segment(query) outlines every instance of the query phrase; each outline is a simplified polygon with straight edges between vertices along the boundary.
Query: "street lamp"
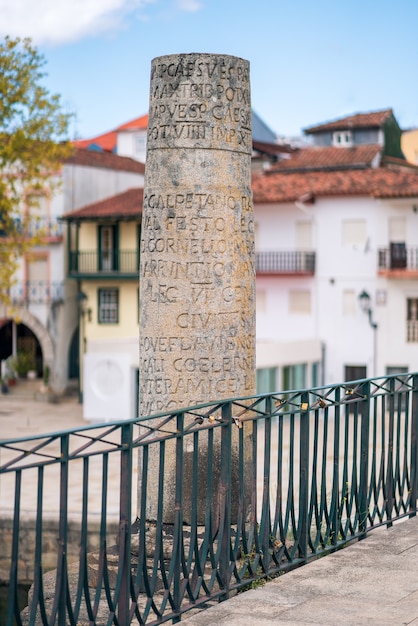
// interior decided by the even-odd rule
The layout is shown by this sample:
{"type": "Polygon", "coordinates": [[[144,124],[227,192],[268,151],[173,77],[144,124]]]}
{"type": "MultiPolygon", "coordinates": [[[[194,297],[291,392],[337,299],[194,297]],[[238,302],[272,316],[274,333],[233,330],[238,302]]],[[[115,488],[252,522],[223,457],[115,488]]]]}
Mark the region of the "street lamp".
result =
{"type": "Polygon", "coordinates": [[[367,291],[363,290],[358,296],[360,304],[362,311],[368,314],[369,321],[370,325],[374,330],[377,329],[377,323],[373,322],[372,316],[373,312],[371,306],[370,307],[371,298],[367,291]]]}
{"type": "Polygon", "coordinates": [[[377,323],[373,321],[373,311],[371,307],[371,297],[367,291],[363,290],[358,296],[360,304],[362,311],[368,315],[369,324],[373,330],[373,376],[376,376],[376,363],[377,359],[376,354],[376,331],[378,327],[377,323]]]}

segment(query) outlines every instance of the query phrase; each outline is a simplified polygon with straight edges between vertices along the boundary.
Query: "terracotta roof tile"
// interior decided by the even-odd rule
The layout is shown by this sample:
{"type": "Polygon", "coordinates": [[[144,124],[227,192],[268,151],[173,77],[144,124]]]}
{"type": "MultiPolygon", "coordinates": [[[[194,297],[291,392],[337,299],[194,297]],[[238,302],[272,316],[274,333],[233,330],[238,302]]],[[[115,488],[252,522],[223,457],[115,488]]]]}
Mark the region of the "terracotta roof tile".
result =
{"type": "Polygon", "coordinates": [[[387,198],[418,197],[418,168],[410,171],[399,169],[376,168],[376,169],[334,171],[283,172],[267,172],[254,177],[252,186],[254,203],[278,203],[293,202],[303,197],[348,196],[354,196],[363,195],[378,198],[387,198]]]}
{"type": "Polygon", "coordinates": [[[110,152],[105,152],[80,148],[77,148],[71,156],[64,163],[92,167],[110,169],[141,174],[144,174],[145,170],[145,165],[129,157],[123,157],[110,152]]]}
{"type": "Polygon", "coordinates": [[[349,128],[354,128],[375,127],[380,128],[389,117],[394,115],[392,109],[387,109],[379,111],[366,113],[361,113],[355,114],[304,129],[305,134],[309,134],[327,130],[343,130],[349,128]]]}
{"type": "Polygon", "coordinates": [[[115,150],[117,142],[117,135],[116,131],[111,131],[106,133],[89,139],[77,140],[72,143],[77,147],[82,148],[88,148],[92,146],[96,146],[106,151],[112,152],[115,150]]]}
{"type": "Polygon", "coordinates": [[[142,116],[123,124],[119,126],[115,129],[116,131],[127,130],[147,130],[148,124],[148,113],[142,116]]]}
{"type": "Polygon", "coordinates": [[[280,144],[253,140],[253,150],[265,154],[272,155],[276,155],[284,153],[286,154],[295,152],[294,148],[287,144],[280,144]]]}
{"type": "Polygon", "coordinates": [[[63,216],[63,219],[72,220],[110,219],[139,221],[142,214],[143,192],[143,188],[132,188],[126,191],[98,202],[91,204],[74,211],[68,213],[63,216]]]}
{"type": "Polygon", "coordinates": [[[360,145],[347,148],[342,148],[330,146],[322,147],[313,147],[303,148],[293,153],[291,157],[281,160],[272,167],[272,170],[297,170],[348,167],[371,167],[373,161],[379,154],[382,150],[381,146],[375,145],[360,145]]]}
{"type": "Polygon", "coordinates": [[[106,151],[113,152],[116,150],[117,144],[117,134],[119,131],[130,130],[147,130],[148,120],[148,113],[142,116],[121,125],[111,131],[92,138],[77,140],[72,143],[77,147],[84,148],[88,148],[92,146],[96,146],[106,151]]]}

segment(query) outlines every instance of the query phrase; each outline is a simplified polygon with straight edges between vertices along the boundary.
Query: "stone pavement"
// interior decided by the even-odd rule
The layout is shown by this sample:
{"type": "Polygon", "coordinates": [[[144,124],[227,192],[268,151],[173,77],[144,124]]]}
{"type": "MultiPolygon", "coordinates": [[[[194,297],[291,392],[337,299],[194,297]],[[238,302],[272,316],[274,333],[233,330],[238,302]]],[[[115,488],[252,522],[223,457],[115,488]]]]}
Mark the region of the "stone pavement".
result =
{"type": "MultiPolygon", "coordinates": [[[[193,615],[182,617],[188,626],[219,626],[229,624],[236,626],[264,626],[268,624],[339,626],[389,626],[418,625],[418,516],[398,523],[389,529],[383,528],[370,532],[367,538],[344,549],[284,575],[260,587],[238,595],[223,603],[193,615]]],[[[21,437],[51,432],[68,428],[78,428],[89,424],[82,418],[82,407],[75,398],[63,400],[56,404],[34,401],[30,398],[11,394],[0,396],[0,438],[21,437]]]]}
{"type": "Polygon", "coordinates": [[[19,381],[17,386],[11,390],[8,394],[0,395],[0,439],[26,437],[74,428],[86,427],[90,423],[83,419],[82,406],[76,397],[65,398],[56,403],[51,403],[39,400],[35,400],[36,392],[40,385],[40,381],[28,382],[19,381]]]}
{"type": "Polygon", "coordinates": [[[388,529],[382,528],[371,531],[366,539],[286,574],[257,589],[250,590],[187,619],[187,626],[217,626],[234,624],[234,626],[266,626],[271,624],[308,626],[387,626],[418,625],[418,516],[399,523],[388,529]]]}

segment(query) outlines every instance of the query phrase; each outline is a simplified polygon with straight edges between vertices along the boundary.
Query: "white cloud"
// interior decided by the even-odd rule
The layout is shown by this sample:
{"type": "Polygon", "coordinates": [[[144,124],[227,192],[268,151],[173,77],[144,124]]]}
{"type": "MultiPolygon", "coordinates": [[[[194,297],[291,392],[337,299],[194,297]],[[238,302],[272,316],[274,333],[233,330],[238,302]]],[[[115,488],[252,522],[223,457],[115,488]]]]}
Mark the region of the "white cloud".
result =
{"type": "Polygon", "coordinates": [[[202,7],[202,3],[197,0],[177,0],[177,5],[179,9],[188,12],[195,12],[201,9],[202,7]]]}
{"type": "MultiPolygon", "coordinates": [[[[31,37],[36,44],[45,43],[55,44],[73,41],[96,33],[114,31],[122,27],[126,16],[155,1],[153,0],[0,0],[0,36],[8,35],[12,37],[31,37]]],[[[189,0],[192,4],[195,0],[189,0]]]]}

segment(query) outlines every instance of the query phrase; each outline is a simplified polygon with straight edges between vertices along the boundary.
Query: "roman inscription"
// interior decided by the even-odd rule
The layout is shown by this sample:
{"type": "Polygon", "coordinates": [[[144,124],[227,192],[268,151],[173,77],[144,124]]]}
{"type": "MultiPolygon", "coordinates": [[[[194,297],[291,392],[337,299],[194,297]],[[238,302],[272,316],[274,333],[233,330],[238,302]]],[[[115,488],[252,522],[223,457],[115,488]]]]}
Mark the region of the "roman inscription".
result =
{"type": "Polygon", "coordinates": [[[154,150],[173,145],[177,148],[182,147],[203,147],[212,148],[215,141],[218,149],[237,151],[250,155],[252,148],[249,66],[245,60],[227,56],[214,60],[207,60],[212,55],[185,55],[177,61],[165,63],[156,58],[152,63],[148,139],[148,150],[154,150]],[[185,57],[193,57],[192,61],[185,57]]]}
{"type": "Polygon", "coordinates": [[[157,412],[204,403],[217,399],[251,395],[255,392],[255,294],[254,227],[250,163],[252,146],[249,66],[247,61],[235,57],[199,54],[159,57],[152,62],[147,157],[140,252],[140,375],[139,406],[141,415],[151,415],[157,412]]]}

